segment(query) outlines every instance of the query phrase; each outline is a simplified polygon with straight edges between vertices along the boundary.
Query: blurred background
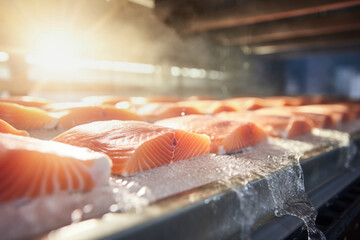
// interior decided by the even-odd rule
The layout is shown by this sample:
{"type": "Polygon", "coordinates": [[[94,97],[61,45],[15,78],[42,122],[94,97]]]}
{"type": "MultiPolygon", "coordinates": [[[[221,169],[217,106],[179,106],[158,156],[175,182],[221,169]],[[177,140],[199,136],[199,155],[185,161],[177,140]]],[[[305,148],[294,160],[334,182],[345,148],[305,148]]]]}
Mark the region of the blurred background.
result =
{"type": "Polygon", "coordinates": [[[32,95],[64,100],[89,95],[104,95],[143,96],[164,95],[185,97],[195,95],[202,95],[224,98],[235,96],[256,96],[322,94],[360,98],[360,1],[320,0],[304,0],[297,2],[281,0],[134,0],[61,0],[57,1],[35,0],[0,0],[0,92],[1,96],[16,95],[32,95]]]}

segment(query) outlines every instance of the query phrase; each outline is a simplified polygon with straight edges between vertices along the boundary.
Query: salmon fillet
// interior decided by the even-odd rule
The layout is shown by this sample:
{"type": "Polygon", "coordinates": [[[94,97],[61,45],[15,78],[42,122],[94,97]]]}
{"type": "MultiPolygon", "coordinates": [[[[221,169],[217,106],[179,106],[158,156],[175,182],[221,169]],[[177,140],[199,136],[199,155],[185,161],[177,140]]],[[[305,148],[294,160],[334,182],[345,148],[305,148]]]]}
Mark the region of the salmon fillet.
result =
{"type": "Polygon", "coordinates": [[[23,199],[33,199],[42,196],[53,194],[62,191],[66,191],[70,192],[77,191],[88,191],[92,189],[96,186],[107,184],[110,173],[111,161],[106,155],[88,150],[90,149],[76,147],[52,141],[45,141],[32,138],[0,133],[0,203],[23,199]]]}
{"type": "Polygon", "coordinates": [[[23,106],[32,107],[42,108],[44,106],[53,102],[47,99],[37,97],[25,96],[11,96],[13,97],[4,98],[0,98],[0,102],[15,103],[23,106]]]}
{"type": "Polygon", "coordinates": [[[214,153],[222,154],[235,152],[247,147],[256,145],[267,140],[267,136],[263,129],[256,125],[250,122],[244,121],[225,120],[214,116],[202,115],[189,115],[187,116],[171,118],[155,122],[156,125],[179,129],[190,132],[200,134],[205,134],[209,136],[211,140],[211,152],[214,153]]]}
{"type": "Polygon", "coordinates": [[[84,102],[56,102],[58,103],[54,103],[48,104],[43,106],[42,109],[49,112],[56,112],[65,111],[71,108],[82,107],[94,106],[94,104],[92,104],[84,102]]]}
{"type": "Polygon", "coordinates": [[[273,137],[288,138],[293,138],[310,133],[311,133],[313,127],[312,122],[303,117],[279,115],[263,114],[257,114],[253,112],[241,113],[224,113],[217,114],[218,117],[225,119],[233,119],[231,120],[245,119],[258,125],[262,127],[269,135],[273,137]]]}
{"type": "Polygon", "coordinates": [[[228,103],[224,101],[216,100],[190,100],[186,101],[178,102],[177,105],[184,107],[191,107],[196,108],[196,110],[203,114],[214,114],[219,113],[224,111],[228,111],[232,112],[234,111],[238,111],[238,108],[235,107],[235,105],[228,103]]]}
{"type": "Polygon", "coordinates": [[[238,110],[239,111],[253,110],[260,109],[266,107],[266,102],[264,99],[252,97],[240,97],[236,98],[232,98],[224,100],[222,101],[225,102],[227,104],[229,104],[235,106],[238,110]]]}
{"type": "Polygon", "coordinates": [[[129,101],[129,99],[128,97],[124,97],[113,95],[105,95],[103,96],[90,96],[82,98],[82,101],[89,104],[96,105],[113,105],[113,107],[116,103],[124,101],[129,101]]]}
{"type": "Polygon", "coordinates": [[[191,96],[184,99],[185,100],[191,100],[189,101],[196,100],[218,100],[216,97],[203,95],[204,96],[191,96]]]}
{"type": "Polygon", "coordinates": [[[29,135],[26,131],[22,130],[19,130],[15,128],[6,122],[0,119],[0,133],[7,133],[15,135],[24,136],[29,136],[29,135]]]}
{"type": "Polygon", "coordinates": [[[146,103],[161,103],[159,102],[166,103],[173,103],[177,102],[181,100],[181,98],[173,96],[151,96],[153,97],[148,97],[144,98],[146,103]]]}
{"type": "Polygon", "coordinates": [[[280,107],[276,108],[266,108],[260,109],[254,112],[255,114],[279,115],[287,117],[292,117],[296,116],[303,117],[309,121],[311,121],[314,127],[319,128],[325,128],[334,127],[336,124],[333,120],[329,114],[323,114],[315,112],[307,111],[303,111],[302,112],[301,107],[280,107]]]}
{"type": "Polygon", "coordinates": [[[179,116],[194,114],[200,114],[202,113],[195,108],[190,106],[180,106],[175,103],[150,103],[144,105],[137,110],[137,114],[141,115],[142,116],[149,122],[154,122],[163,119],[179,116]]]}
{"type": "Polygon", "coordinates": [[[171,103],[175,103],[182,100],[181,99],[181,98],[170,96],[155,96],[151,97],[131,97],[129,103],[137,109],[145,105],[153,103],[161,103],[166,104],[171,103]]]}
{"type": "Polygon", "coordinates": [[[266,105],[275,107],[278,106],[300,106],[308,103],[309,101],[304,97],[299,97],[281,96],[273,96],[271,97],[266,97],[265,100],[268,104],[266,105]]]}
{"type": "Polygon", "coordinates": [[[332,121],[332,125],[334,126],[338,126],[338,125],[349,121],[354,119],[354,116],[351,115],[350,110],[349,108],[348,110],[345,106],[335,105],[329,105],[323,104],[325,105],[312,105],[302,106],[297,108],[297,112],[308,113],[315,113],[324,115],[329,117],[332,121]]]}
{"type": "Polygon", "coordinates": [[[59,121],[58,125],[63,128],[68,129],[75,126],[92,122],[96,121],[117,120],[135,120],[140,121],[144,119],[135,113],[130,111],[126,109],[122,109],[118,108],[108,105],[104,105],[102,106],[90,106],[67,108],[65,111],[64,107],[59,114],[58,112],[59,121]]]}
{"type": "Polygon", "coordinates": [[[46,129],[53,129],[56,125],[58,120],[45,111],[38,108],[32,107],[28,107],[17,104],[0,102],[0,118],[8,123],[14,127],[18,129],[24,130],[39,129],[41,128],[46,129]]]}
{"type": "Polygon", "coordinates": [[[115,120],[107,121],[95,122],[75,127],[54,138],[52,140],[82,147],[87,147],[95,151],[106,153],[113,161],[112,173],[120,175],[129,175],[140,171],[144,171],[177,161],[192,158],[201,155],[210,153],[210,139],[205,135],[195,134],[159,126],[144,122],[130,121],[120,121],[115,120]]]}

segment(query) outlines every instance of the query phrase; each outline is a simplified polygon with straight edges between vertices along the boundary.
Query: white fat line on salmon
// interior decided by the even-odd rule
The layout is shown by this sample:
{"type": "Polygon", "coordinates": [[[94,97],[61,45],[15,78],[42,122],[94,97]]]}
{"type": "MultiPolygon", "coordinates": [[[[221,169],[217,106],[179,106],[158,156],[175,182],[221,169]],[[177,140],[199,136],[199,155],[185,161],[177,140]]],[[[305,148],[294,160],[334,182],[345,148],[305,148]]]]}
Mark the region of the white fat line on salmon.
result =
{"type": "MultiPolygon", "coordinates": [[[[198,142],[200,141],[200,143],[199,144],[195,143],[192,145],[197,147],[195,148],[197,149],[194,149],[192,156],[188,157],[190,158],[193,158],[195,156],[201,155],[199,154],[203,152],[203,149],[201,147],[205,145],[203,144],[201,144],[201,138],[202,137],[197,135],[194,137],[197,143],[198,142]]],[[[209,138],[209,136],[205,134],[202,134],[202,136],[207,136],[205,137],[209,138]]],[[[192,136],[194,136],[193,134],[192,136]]]]}
{"type": "Polygon", "coordinates": [[[291,119],[287,126],[285,131],[282,133],[282,137],[285,139],[288,139],[289,135],[289,133],[291,129],[294,125],[296,121],[296,119],[291,119]]]}
{"type": "MultiPolygon", "coordinates": [[[[137,163],[138,167],[142,173],[143,170],[144,171],[141,166],[140,162],[140,158],[137,158],[137,163]]],[[[146,157],[147,157],[147,156],[146,155],[146,157]]]]}
{"type": "MultiPolygon", "coordinates": [[[[72,170],[74,174],[73,176],[77,178],[79,184],[78,189],[75,189],[74,182],[75,181],[71,181],[72,183],[72,189],[75,190],[83,190],[85,185],[84,180],[79,171],[79,169],[80,167],[84,169],[86,171],[88,171],[88,169],[83,166],[84,165],[77,163],[79,162],[74,161],[74,164],[68,164],[69,166],[72,170]],[[75,166],[76,164],[76,168],[75,166]]],[[[94,182],[97,182],[94,180],[93,178],[94,182]]]]}
{"type": "MultiPolygon", "coordinates": [[[[162,156],[161,155],[165,156],[172,155],[172,151],[165,152],[162,148],[159,147],[154,149],[154,152],[158,153],[158,155],[162,156]]],[[[162,146],[166,146],[168,145],[168,141],[166,139],[160,138],[159,137],[160,144],[158,145],[162,146]]],[[[154,157],[154,160],[159,164],[158,166],[160,166],[166,164],[166,163],[158,161],[158,158],[156,157],[154,157]]],[[[155,166],[156,168],[156,165],[154,165],[155,166]]],[[[166,149],[167,151],[167,148],[166,149]]]]}
{"type": "Polygon", "coordinates": [[[41,175],[42,170],[41,168],[37,168],[37,172],[38,171],[36,175],[35,174],[33,181],[32,179],[32,183],[30,187],[29,187],[24,195],[25,196],[30,196],[33,191],[34,191],[37,186],[36,182],[37,183],[39,183],[41,175]]]}
{"type": "MultiPolygon", "coordinates": [[[[147,169],[151,169],[151,166],[147,163],[149,162],[153,163],[152,159],[156,159],[151,151],[147,151],[147,149],[144,149],[144,154],[145,160],[144,158],[142,162],[146,165],[147,169]]],[[[142,172],[143,170],[141,166],[140,161],[140,159],[142,158],[137,158],[138,160],[138,165],[141,170],[142,172]]]]}
{"type": "MultiPolygon", "coordinates": [[[[183,151],[183,152],[180,158],[179,156],[178,159],[189,159],[199,155],[201,154],[198,154],[203,152],[201,148],[205,144],[201,144],[201,138],[203,138],[199,135],[195,134],[190,134],[192,135],[187,135],[188,139],[191,138],[193,139],[193,142],[192,147],[197,147],[191,150],[193,150],[192,152],[189,148],[188,151],[183,151]],[[193,154],[190,156],[185,155],[189,152],[193,154]],[[199,144],[196,143],[200,142],[199,144]]],[[[202,136],[207,136],[205,137],[209,138],[209,136],[205,134],[202,134],[202,136]]],[[[184,142],[186,142],[185,140],[184,142]]]]}
{"type": "Polygon", "coordinates": [[[47,178],[48,180],[49,171],[50,173],[49,168],[50,166],[49,161],[46,161],[45,164],[45,168],[43,172],[44,172],[44,173],[41,184],[40,195],[45,195],[46,193],[46,188],[47,184],[49,184],[51,183],[48,183],[47,178]]]}
{"type": "Polygon", "coordinates": [[[59,172],[59,168],[58,164],[54,163],[56,164],[52,164],[54,165],[54,170],[52,178],[53,187],[53,191],[52,193],[58,192],[60,188],[59,185],[59,179],[57,177],[59,172]]]}
{"type": "MultiPolygon", "coordinates": [[[[65,159],[59,162],[62,164],[62,169],[60,170],[64,171],[66,177],[67,183],[67,187],[69,191],[74,190],[72,180],[71,182],[71,177],[68,169],[68,165],[72,165],[70,164],[69,163],[69,159],[65,159]]],[[[63,191],[67,189],[61,189],[63,191]]]]}

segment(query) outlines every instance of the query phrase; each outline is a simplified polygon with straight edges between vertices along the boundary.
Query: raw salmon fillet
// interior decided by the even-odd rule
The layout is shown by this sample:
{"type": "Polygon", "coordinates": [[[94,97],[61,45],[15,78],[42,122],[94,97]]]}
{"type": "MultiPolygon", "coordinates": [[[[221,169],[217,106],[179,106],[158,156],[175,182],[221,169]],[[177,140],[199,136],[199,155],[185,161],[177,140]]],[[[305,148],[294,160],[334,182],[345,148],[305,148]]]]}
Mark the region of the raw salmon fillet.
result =
{"type": "Polygon", "coordinates": [[[29,135],[26,131],[22,130],[19,130],[15,128],[6,122],[0,119],[0,133],[7,133],[15,135],[24,136],[29,136],[29,135]]]}
{"type": "Polygon", "coordinates": [[[37,97],[25,96],[11,96],[13,97],[4,98],[0,98],[0,102],[15,103],[23,106],[32,107],[42,108],[44,106],[53,102],[47,99],[37,97]]]}
{"type": "Polygon", "coordinates": [[[293,116],[295,117],[281,115],[261,114],[257,114],[252,112],[242,113],[228,113],[224,112],[217,115],[219,117],[226,119],[238,120],[239,119],[245,119],[258,125],[262,127],[270,136],[284,138],[293,138],[310,133],[311,133],[313,127],[312,122],[307,119],[303,117],[299,117],[293,116]]]}
{"type": "Polygon", "coordinates": [[[58,103],[54,103],[48,104],[43,106],[42,109],[49,112],[56,112],[65,111],[71,108],[82,107],[94,106],[94,104],[92,104],[84,102],[56,102],[58,103]]]}
{"type": "Polygon", "coordinates": [[[266,105],[275,107],[278,106],[300,106],[308,103],[307,99],[304,97],[299,97],[281,96],[272,96],[274,97],[269,97],[265,98],[265,100],[268,104],[266,105]]]}
{"type": "Polygon", "coordinates": [[[28,107],[17,104],[0,102],[0,118],[8,123],[14,127],[18,129],[24,130],[39,129],[53,129],[56,125],[58,120],[45,111],[34,107],[28,107]]]}
{"type": "Polygon", "coordinates": [[[195,100],[218,100],[216,97],[203,95],[204,96],[191,96],[184,99],[185,100],[192,100],[190,101],[195,100]]]}
{"type": "Polygon", "coordinates": [[[228,111],[232,112],[234,111],[238,111],[238,108],[234,107],[236,106],[231,104],[224,102],[226,101],[214,100],[188,100],[186,101],[178,102],[177,105],[184,107],[192,107],[194,108],[203,114],[214,114],[219,113],[224,111],[228,111]]]}
{"type": "Polygon", "coordinates": [[[97,153],[85,148],[74,147],[69,145],[51,141],[45,141],[27,137],[17,136],[9,134],[0,134],[0,203],[23,199],[33,199],[41,196],[53,194],[62,191],[74,192],[75,191],[88,191],[92,189],[96,186],[107,184],[110,173],[111,161],[105,154],[97,153]]]}
{"type": "Polygon", "coordinates": [[[195,108],[194,107],[186,106],[180,106],[175,103],[150,103],[144,105],[137,110],[137,113],[142,116],[148,121],[150,122],[154,122],[163,119],[179,116],[194,114],[201,114],[201,112],[195,108]]]}
{"type": "Polygon", "coordinates": [[[131,97],[129,103],[136,108],[139,108],[145,105],[153,103],[165,103],[163,104],[170,103],[175,103],[181,100],[181,98],[170,96],[155,96],[151,97],[131,97]]]}
{"type": "Polygon", "coordinates": [[[239,111],[253,110],[260,109],[266,107],[267,107],[266,102],[264,99],[252,97],[240,97],[238,98],[233,98],[224,100],[222,101],[228,104],[235,106],[238,110],[239,111]]]}
{"type": "Polygon", "coordinates": [[[89,104],[96,105],[113,105],[113,107],[116,103],[124,101],[129,101],[129,98],[125,97],[118,96],[114,95],[105,95],[103,96],[90,96],[82,98],[82,101],[89,104]]]}
{"type": "Polygon", "coordinates": [[[75,126],[92,122],[96,121],[117,120],[136,120],[140,121],[144,119],[135,113],[128,110],[124,109],[117,108],[109,105],[105,105],[101,106],[91,106],[77,107],[62,109],[63,112],[58,113],[59,121],[58,125],[63,128],[68,129],[75,126]]]}
{"type": "Polygon", "coordinates": [[[260,109],[254,112],[254,113],[258,114],[277,115],[288,117],[292,117],[296,116],[303,117],[309,121],[311,121],[314,127],[319,128],[328,128],[336,126],[336,124],[331,117],[327,114],[323,114],[314,112],[306,111],[301,111],[301,107],[279,107],[277,108],[266,108],[260,109]]]}
{"type": "Polygon", "coordinates": [[[154,123],[158,125],[178,129],[194,133],[205,134],[209,136],[211,140],[211,152],[214,153],[222,154],[235,152],[247,147],[256,145],[267,140],[267,135],[262,128],[250,122],[244,121],[225,120],[214,116],[202,115],[187,115],[189,116],[176,117],[162,120],[154,123]]]}
{"type": "Polygon", "coordinates": [[[350,107],[342,104],[324,104],[320,105],[311,105],[303,106],[298,108],[298,111],[305,112],[316,113],[326,115],[330,117],[334,123],[334,125],[338,125],[355,119],[356,118],[356,114],[352,111],[350,107]]]}
{"type": "Polygon", "coordinates": [[[181,130],[177,130],[159,126],[144,122],[130,121],[122,121],[115,120],[111,121],[103,121],[95,122],[78,126],[71,129],[58,136],[52,140],[82,147],[87,147],[95,151],[106,153],[113,161],[112,173],[120,175],[127,175],[161,166],[173,162],[190,158],[209,153],[210,149],[210,140],[208,136],[204,135],[189,133],[181,130]]]}
{"type": "Polygon", "coordinates": [[[161,103],[159,102],[168,103],[173,103],[177,102],[181,100],[181,98],[172,96],[151,96],[153,97],[148,97],[144,98],[146,103],[161,103]]]}

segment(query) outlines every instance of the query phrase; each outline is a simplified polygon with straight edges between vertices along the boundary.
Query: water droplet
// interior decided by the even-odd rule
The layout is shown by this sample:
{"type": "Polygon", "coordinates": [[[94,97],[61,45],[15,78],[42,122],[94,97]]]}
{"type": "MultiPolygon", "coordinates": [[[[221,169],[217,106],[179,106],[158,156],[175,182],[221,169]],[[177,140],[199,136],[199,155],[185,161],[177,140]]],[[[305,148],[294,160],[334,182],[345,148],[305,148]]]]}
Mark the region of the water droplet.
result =
{"type": "Polygon", "coordinates": [[[119,210],[119,206],[116,204],[112,204],[109,209],[111,212],[117,212],[119,210]]]}
{"type": "Polygon", "coordinates": [[[141,188],[136,194],[138,197],[144,196],[146,194],[147,190],[147,189],[145,186],[141,188]]]}
{"type": "Polygon", "coordinates": [[[128,189],[132,187],[135,183],[134,182],[130,182],[126,187],[128,189]]]}
{"type": "Polygon", "coordinates": [[[80,222],[82,218],[82,215],[83,213],[81,209],[78,209],[74,210],[71,214],[71,218],[73,223],[78,222],[80,222]]]}
{"type": "Polygon", "coordinates": [[[94,208],[95,207],[91,204],[88,204],[83,207],[83,212],[86,213],[90,213],[94,208]]]}

